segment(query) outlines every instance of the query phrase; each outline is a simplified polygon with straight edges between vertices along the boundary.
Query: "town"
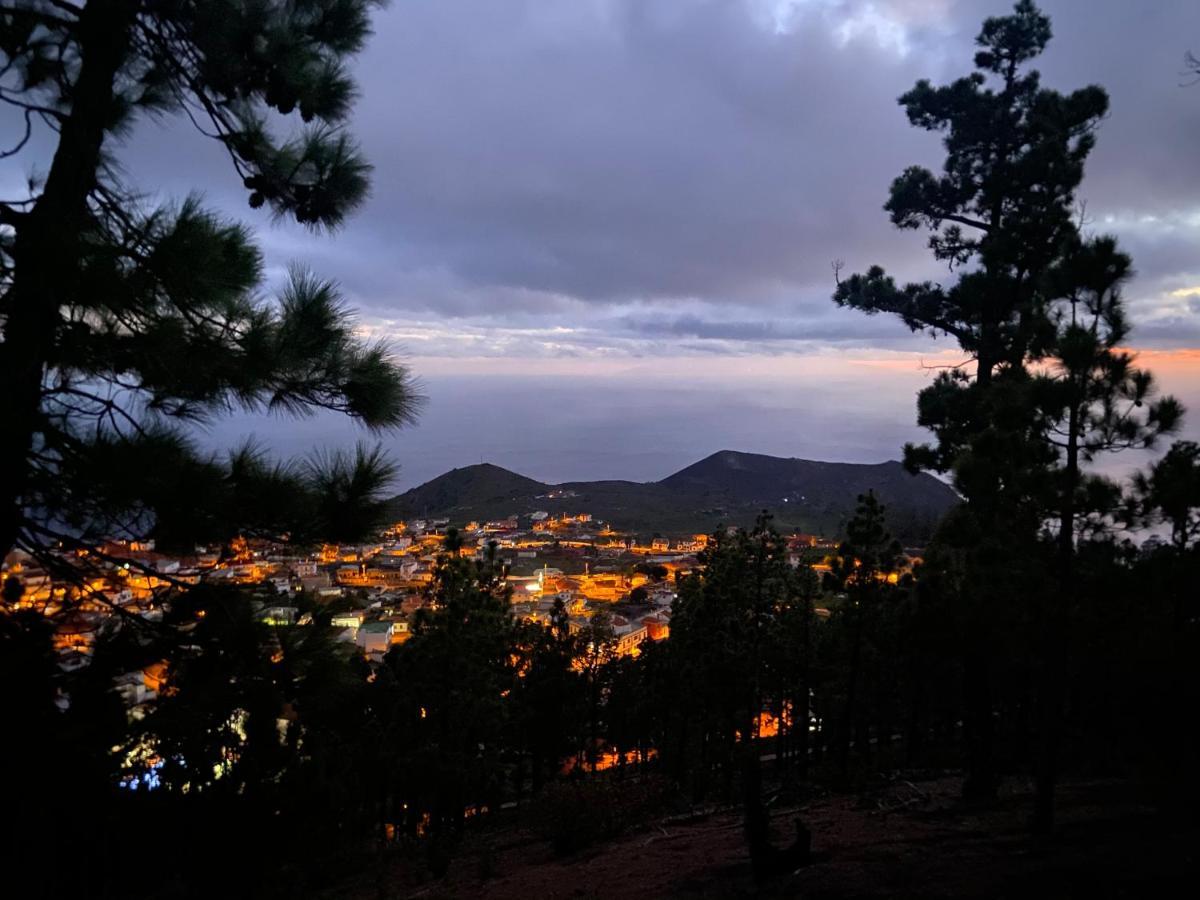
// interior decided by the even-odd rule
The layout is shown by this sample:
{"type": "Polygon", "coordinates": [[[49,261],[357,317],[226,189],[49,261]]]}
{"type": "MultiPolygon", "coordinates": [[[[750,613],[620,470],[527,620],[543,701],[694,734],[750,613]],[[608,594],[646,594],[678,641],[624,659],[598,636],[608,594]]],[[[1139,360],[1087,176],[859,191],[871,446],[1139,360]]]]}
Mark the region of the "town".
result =
{"type": "MultiPolygon", "coordinates": [[[[59,550],[59,566],[47,567],[16,549],[5,559],[0,575],[15,609],[38,612],[54,623],[58,666],[66,673],[86,667],[101,632],[136,621],[160,622],[172,592],[205,582],[243,586],[246,599],[261,622],[278,627],[307,626],[325,620],[348,649],[379,665],[391,647],[409,640],[414,613],[431,602],[427,587],[451,536],[457,555],[481,559],[494,552],[510,594],[513,617],[548,625],[558,603],[568,614],[572,632],[583,630],[601,609],[611,630],[611,654],[636,657],[643,642],[668,638],[677,580],[694,568],[710,537],[705,534],[645,538],[618,532],[588,513],[554,515],[537,511],[493,521],[465,523],[459,530],[446,518],[392,523],[371,543],[339,546],[325,545],[304,555],[282,544],[237,538],[224,548],[199,547],[190,555],[163,553],[152,540],[113,540],[97,546],[59,550]]],[[[165,675],[160,665],[125,674],[117,685],[132,714],[154,699],[165,675]]],[[[789,563],[828,572],[827,556],[836,550],[836,542],[813,535],[789,535],[789,563]]]]}

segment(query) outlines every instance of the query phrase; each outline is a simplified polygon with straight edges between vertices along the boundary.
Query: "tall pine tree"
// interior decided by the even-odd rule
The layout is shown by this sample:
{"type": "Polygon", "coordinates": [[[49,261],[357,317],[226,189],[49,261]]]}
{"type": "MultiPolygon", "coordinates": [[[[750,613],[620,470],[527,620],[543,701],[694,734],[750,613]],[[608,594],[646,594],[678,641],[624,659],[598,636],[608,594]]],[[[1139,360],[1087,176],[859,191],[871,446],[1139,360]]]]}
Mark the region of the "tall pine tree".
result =
{"type": "Polygon", "coordinates": [[[897,227],[928,230],[931,253],[956,275],[950,287],[928,282],[899,286],[878,266],[840,281],[833,297],[840,306],[898,315],[912,330],[953,337],[969,360],[942,373],[918,397],[918,421],[936,437],[931,445],[905,447],[909,467],[951,474],[966,503],[946,541],[956,545],[970,584],[964,635],[968,796],[985,799],[994,794],[992,667],[995,654],[990,621],[1013,575],[1013,561],[1033,559],[1040,532],[1049,521],[1059,526],[1061,586],[1069,581],[1076,527],[1085,513],[1102,512],[1112,494],[1081,468],[1091,454],[1127,446],[1144,446],[1176,426],[1181,410],[1170,397],[1151,404],[1152,382],[1117,346],[1127,333],[1118,292],[1130,266],[1111,239],[1081,236],[1074,197],[1108,101],[1104,90],[1093,85],[1065,95],[1042,86],[1038,72],[1027,67],[1051,38],[1050,21],[1030,0],[1018,0],[1012,15],[987,19],[978,36],[974,73],[941,88],[922,81],[899,99],[914,126],[944,134],[946,158],[940,175],[914,165],[894,181],[886,208],[897,227]]]}
{"type": "Polygon", "coordinates": [[[239,408],[303,413],[325,408],[345,413],[378,430],[411,421],[417,400],[410,377],[382,344],[362,342],[334,286],[298,270],[277,300],[262,300],[262,259],[247,230],[204,209],[194,197],[155,208],[119,176],[121,142],[145,116],[190,118],[198,134],[221,145],[251,204],[315,228],[335,228],[366,195],[368,167],[343,127],[356,91],[344,65],[368,36],[371,0],[166,0],[22,0],[0,10],[0,95],[22,124],[6,156],[20,151],[39,127],[56,135],[53,157],[26,197],[0,201],[0,472],[0,553],[18,545],[37,554],[56,543],[158,527],[165,536],[186,544],[242,531],[293,537],[319,521],[332,538],[350,536],[366,523],[354,506],[370,500],[390,470],[380,456],[367,451],[306,466],[273,466],[253,451],[218,460],[198,452],[177,425],[239,408]]]}

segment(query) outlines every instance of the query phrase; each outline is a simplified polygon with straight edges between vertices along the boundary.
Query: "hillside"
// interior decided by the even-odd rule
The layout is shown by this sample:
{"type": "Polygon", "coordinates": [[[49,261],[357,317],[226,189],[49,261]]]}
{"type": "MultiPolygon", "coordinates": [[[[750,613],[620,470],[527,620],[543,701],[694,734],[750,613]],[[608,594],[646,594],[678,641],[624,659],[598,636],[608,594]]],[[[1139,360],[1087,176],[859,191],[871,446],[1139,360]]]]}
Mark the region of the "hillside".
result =
{"type": "Polygon", "coordinates": [[[660,817],[630,827],[623,835],[571,856],[556,857],[545,840],[518,820],[498,821],[469,832],[447,876],[432,888],[420,865],[393,854],[381,871],[367,870],[321,896],[325,900],[373,900],[380,895],[378,884],[387,883],[396,897],[483,898],[494,900],[673,897],[688,898],[820,898],[824,900],[914,900],[918,898],[1133,898],[1186,895],[1177,885],[1195,878],[1197,826],[1194,817],[1171,817],[1146,803],[1129,784],[1116,781],[1069,779],[1061,790],[1059,830],[1053,840],[1032,841],[1028,830],[1029,785],[1019,782],[1006,785],[998,803],[986,809],[968,809],[961,804],[961,779],[915,772],[904,778],[867,786],[855,794],[818,794],[800,806],[782,801],[772,811],[773,838],[779,845],[791,839],[794,820],[802,819],[813,834],[814,862],[765,885],[756,885],[751,876],[740,811],[734,808],[660,817]]]}
{"type": "Polygon", "coordinates": [[[430,516],[455,518],[460,513],[469,517],[476,517],[480,514],[472,511],[482,506],[506,508],[506,504],[520,504],[522,500],[552,490],[549,486],[489,463],[482,463],[452,470],[393,499],[390,503],[402,505],[403,517],[430,516]]]}
{"type": "Polygon", "coordinates": [[[840,506],[845,500],[873,490],[894,506],[923,508],[936,503],[937,496],[944,495],[949,503],[953,503],[953,495],[943,484],[928,476],[913,477],[896,461],[867,465],[789,459],[731,451],[720,451],[662,480],[659,484],[676,491],[725,499],[729,502],[756,503],[766,500],[804,504],[810,507],[840,506]]]}
{"type": "Polygon", "coordinates": [[[873,489],[888,507],[892,528],[903,540],[918,541],[926,538],[942,514],[958,501],[953,489],[929,475],[910,476],[897,461],[869,464],[820,462],[722,450],[657,482],[604,481],[545,484],[488,463],[453,470],[390,500],[389,513],[393,518],[445,517],[455,524],[544,510],[553,513],[586,511],[622,530],[644,533],[678,534],[708,531],[722,524],[750,524],[762,509],[771,511],[780,527],[836,537],[853,512],[858,495],[873,489]]]}

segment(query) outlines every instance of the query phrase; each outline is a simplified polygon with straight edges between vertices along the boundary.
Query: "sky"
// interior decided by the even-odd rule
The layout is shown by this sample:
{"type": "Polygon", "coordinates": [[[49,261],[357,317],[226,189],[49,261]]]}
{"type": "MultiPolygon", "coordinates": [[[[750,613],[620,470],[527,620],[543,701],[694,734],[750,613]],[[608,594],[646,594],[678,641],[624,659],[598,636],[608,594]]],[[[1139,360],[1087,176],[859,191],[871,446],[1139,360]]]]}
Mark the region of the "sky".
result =
{"type": "MultiPolygon", "coordinates": [[[[174,118],[141,126],[116,151],[131,183],[162,200],[201,190],[209,204],[256,227],[273,285],[297,262],[338,283],[364,332],[388,339],[420,379],[429,402],[417,426],[375,438],[336,416],[294,420],[243,415],[211,424],[201,439],[217,448],[253,434],[285,455],[379,438],[402,466],[398,488],[413,486],[450,468],[486,460],[550,481],[608,477],[655,480],[720,448],[862,463],[897,458],[905,440],[919,440],[914,396],[942,365],[961,360],[950,345],[911,334],[897,321],[834,308],[832,261],[854,272],[879,262],[899,278],[945,278],[920,233],[896,231],[882,208],[891,180],[910,164],[940,167],[939,138],[911,128],[895,99],[921,77],[940,84],[970,71],[973,39],[983,18],[1012,8],[999,0],[394,0],[375,16],[375,35],[354,65],[361,93],[351,128],[374,167],[371,197],[340,232],[318,235],[249,210],[240,182],[219,149],[174,118]]],[[[1200,4],[1192,0],[1043,0],[1056,35],[1038,64],[1047,85],[1066,91],[1099,82],[1112,97],[1080,194],[1090,231],[1116,233],[1138,270],[1126,293],[1141,359],[1194,410],[1185,433],[1200,437],[1200,84],[1186,74],[1184,53],[1200,50],[1200,4]]],[[[0,188],[18,183],[37,160],[38,144],[0,170],[0,188]]]]}

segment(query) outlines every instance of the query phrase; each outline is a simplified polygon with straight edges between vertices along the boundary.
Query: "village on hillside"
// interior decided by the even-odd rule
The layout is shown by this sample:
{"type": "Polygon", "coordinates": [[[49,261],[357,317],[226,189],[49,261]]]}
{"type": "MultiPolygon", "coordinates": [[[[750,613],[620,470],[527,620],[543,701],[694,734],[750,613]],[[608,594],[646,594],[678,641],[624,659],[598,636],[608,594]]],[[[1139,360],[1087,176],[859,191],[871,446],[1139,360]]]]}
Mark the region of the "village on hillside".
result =
{"type": "MultiPolygon", "coordinates": [[[[160,552],[152,540],[116,540],[91,548],[61,549],[61,575],[15,550],[0,567],[0,579],[19,595],[16,607],[40,613],[56,624],[55,644],[59,667],[67,673],[87,666],[101,633],[126,626],[132,618],[154,623],[164,618],[164,597],[173,588],[202,583],[242,585],[259,621],[275,627],[330,626],[349,651],[379,665],[390,648],[409,639],[415,612],[432,602],[427,590],[450,533],[458,555],[482,559],[493,552],[509,590],[514,618],[549,625],[557,604],[567,612],[572,632],[584,629],[598,610],[606,611],[614,655],[637,655],[643,642],[668,638],[677,579],[691,571],[709,540],[709,535],[642,538],[617,532],[588,513],[554,515],[539,511],[494,521],[466,523],[461,529],[452,528],[448,519],[403,521],[390,524],[373,543],[322,547],[307,555],[272,542],[237,539],[226,548],[200,547],[185,555],[160,552]],[[79,584],[73,572],[88,571],[87,580],[79,584]]],[[[125,674],[117,687],[132,713],[154,699],[165,675],[160,665],[125,674]]],[[[826,559],[837,544],[812,534],[789,535],[790,563],[828,570],[826,559]]]]}

